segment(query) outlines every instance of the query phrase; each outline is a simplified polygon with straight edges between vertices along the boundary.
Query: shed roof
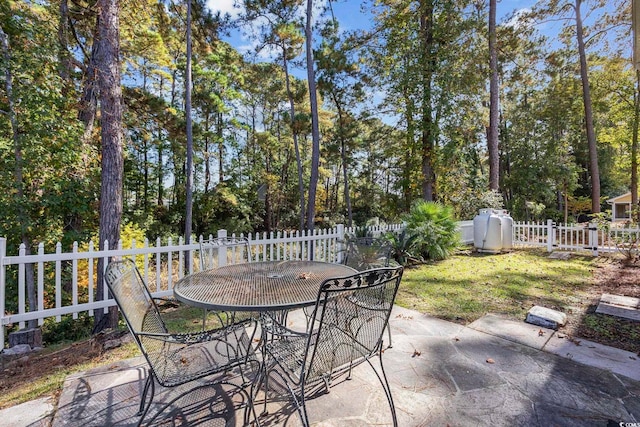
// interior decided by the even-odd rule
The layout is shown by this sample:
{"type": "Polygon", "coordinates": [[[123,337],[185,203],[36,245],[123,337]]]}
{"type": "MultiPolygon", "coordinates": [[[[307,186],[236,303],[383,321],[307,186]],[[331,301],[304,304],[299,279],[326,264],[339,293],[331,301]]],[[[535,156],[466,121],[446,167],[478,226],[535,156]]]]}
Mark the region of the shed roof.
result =
{"type": "Polygon", "coordinates": [[[621,195],[607,200],[608,204],[621,203],[631,203],[631,192],[627,192],[627,193],[621,195]]]}

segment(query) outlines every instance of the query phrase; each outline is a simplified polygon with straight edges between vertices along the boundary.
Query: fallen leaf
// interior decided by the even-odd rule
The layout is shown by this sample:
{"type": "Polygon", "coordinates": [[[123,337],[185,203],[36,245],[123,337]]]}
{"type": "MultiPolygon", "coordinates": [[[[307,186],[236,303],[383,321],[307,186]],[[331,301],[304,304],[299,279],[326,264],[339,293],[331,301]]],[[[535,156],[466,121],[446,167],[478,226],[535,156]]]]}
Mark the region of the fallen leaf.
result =
{"type": "Polygon", "coordinates": [[[489,358],[485,361],[490,364],[494,364],[496,362],[491,358],[489,358]]]}
{"type": "Polygon", "coordinates": [[[538,334],[538,336],[544,336],[545,333],[546,332],[541,329],[539,329],[538,334]]]}
{"type": "Polygon", "coordinates": [[[421,354],[421,352],[417,350],[414,349],[414,353],[413,353],[412,357],[420,356],[421,354]]]}
{"type": "Polygon", "coordinates": [[[453,339],[457,342],[461,340],[457,337],[456,337],[453,339]]]}

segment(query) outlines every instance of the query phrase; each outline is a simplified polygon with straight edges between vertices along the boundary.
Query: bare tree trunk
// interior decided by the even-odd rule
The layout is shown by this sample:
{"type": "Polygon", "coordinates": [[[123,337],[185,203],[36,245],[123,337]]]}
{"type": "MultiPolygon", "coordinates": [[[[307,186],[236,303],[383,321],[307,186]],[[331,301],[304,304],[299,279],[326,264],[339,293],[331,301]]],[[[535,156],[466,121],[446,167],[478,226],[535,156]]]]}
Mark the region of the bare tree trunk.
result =
{"type": "Polygon", "coordinates": [[[93,131],[97,109],[98,91],[96,59],[98,54],[98,49],[99,37],[98,33],[100,25],[100,18],[98,15],[96,25],[96,29],[93,42],[91,56],[84,75],[83,88],[83,93],[80,102],[80,106],[78,114],[78,118],[84,125],[83,141],[88,142],[91,138],[93,131]]]}
{"type": "Polygon", "coordinates": [[[208,193],[211,182],[211,170],[210,141],[209,134],[211,123],[211,121],[215,120],[217,125],[217,120],[214,119],[210,113],[206,113],[204,120],[204,128],[206,131],[204,135],[204,146],[203,155],[204,167],[204,194],[208,193]]]}
{"type": "MultiPolygon", "coordinates": [[[[192,84],[191,75],[192,46],[191,33],[191,0],[187,0],[187,31],[186,29],[187,49],[186,67],[185,78],[185,105],[187,145],[186,150],[186,201],[185,224],[185,242],[190,244],[192,227],[193,183],[193,140],[191,110],[191,88],[192,84]]],[[[185,266],[190,265],[190,256],[191,252],[187,251],[185,255],[185,266]]]]}
{"type": "Polygon", "coordinates": [[[432,0],[422,0],[420,10],[420,27],[422,35],[422,82],[423,86],[422,105],[422,132],[421,157],[422,163],[421,167],[422,177],[422,196],[424,200],[429,201],[434,200],[434,191],[435,173],[433,168],[434,158],[434,142],[435,136],[434,127],[434,123],[432,115],[432,78],[434,70],[434,66],[431,51],[434,42],[433,25],[433,5],[432,0]]]}
{"type": "Polygon", "coordinates": [[[636,90],[634,106],[634,113],[633,132],[631,146],[631,181],[630,185],[631,195],[632,211],[634,208],[638,210],[637,214],[636,221],[640,223],[640,210],[638,204],[638,141],[640,114],[640,70],[636,70],[636,90]]]}
{"type": "Polygon", "coordinates": [[[298,178],[299,204],[300,206],[299,221],[299,225],[301,232],[304,228],[305,210],[305,199],[303,177],[303,172],[301,159],[297,132],[295,126],[295,105],[293,95],[290,86],[290,79],[286,54],[286,48],[283,41],[282,50],[284,71],[285,75],[286,89],[290,106],[290,121],[296,159],[298,178]]]}
{"type": "MultiPolygon", "coordinates": [[[[115,247],[120,238],[120,230],[123,206],[123,174],[122,95],[120,73],[119,16],[119,0],[98,0],[99,24],[96,61],[97,80],[100,91],[102,156],[99,238],[100,250],[104,249],[104,242],[108,240],[110,247],[115,247]]],[[[118,321],[118,312],[116,306],[109,309],[109,315],[105,316],[102,310],[96,311],[94,332],[98,332],[106,327],[116,328],[118,321]]],[[[101,300],[106,296],[101,292],[104,281],[103,274],[105,266],[101,257],[98,263],[98,291],[97,300],[101,300]]]]}
{"type": "Polygon", "coordinates": [[[72,83],[71,79],[72,63],[68,47],[69,46],[68,25],[68,0],[60,0],[59,13],[58,42],[59,40],[59,74],[63,82],[62,92],[65,97],[67,96],[69,89],[72,83]]]}
{"type": "Polygon", "coordinates": [[[593,120],[592,105],[588,75],[588,71],[583,34],[582,20],[580,11],[582,0],[575,0],[576,28],[578,46],[580,61],[580,70],[583,93],[583,98],[585,114],[585,123],[589,154],[589,161],[591,180],[592,213],[600,213],[600,183],[597,146],[595,135],[593,120]]]}
{"type": "Polygon", "coordinates": [[[220,183],[224,182],[225,178],[224,169],[224,155],[225,149],[224,151],[223,127],[223,116],[221,112],[218,115],[218,127],[217,131],[218,141],[218,182],[220,183]]]}
{"type": "Polygon", "coordinates": [[[333,101],[338,111],[338,124],[339,136],[341,147],[340,153],[341,157],[342,168],[344,184],[344,195],[347,213],[347,223],[348,227],[353,227],[353,217],[349,186],[348,173],[348,166],[346,152],[346,143],[344,139],[344,129],[343,110],[334,93],[332,93],[333,101]]]}
{"type": "Polygon", "coordinates": [[[307,0],[306,16],[305,35],[307,70],[307,75],[311,110],[312,128],[312,155],[308,198],[307,219],[307,229],[311,231],[314,229],[316,194],[319,171],[320,144],[318,102],[317,99],[315,74],[313,53],[312,16],[312,12],[313,0],[307,0]]]}
{"type": "Polygon", "coordinates": [[[489,177],[489,189],[499,191],[499,152],[498,143],[499,129],[498,125],[499,113],[499,97],[498,74],[496,36],[496,18],[497,0],[490,0],[489,23],[489,42],[490,64],[490,120],[488,132],[489,177]]]}

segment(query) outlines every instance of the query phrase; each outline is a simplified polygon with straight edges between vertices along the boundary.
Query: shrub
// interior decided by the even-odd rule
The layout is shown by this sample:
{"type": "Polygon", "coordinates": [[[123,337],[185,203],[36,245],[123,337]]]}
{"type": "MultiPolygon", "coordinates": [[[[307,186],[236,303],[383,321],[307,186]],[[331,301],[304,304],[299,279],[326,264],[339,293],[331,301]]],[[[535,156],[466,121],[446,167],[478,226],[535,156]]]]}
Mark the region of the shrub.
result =
{"type": "Polygon", "coordinates": [[[76,341],[89,338],[92,330],[94,318],[85,313],[80,313],[76,320],[70,315],[63,316],[60,322],[57,322],[52,318],[45,319],[42,329],[43,339],[43,344],[47,346],[60,343],[76,341]]]}
{"type": "Polygon", "coordinates": [[[478,214],[479,210],[485,208],[500,209],[504,209],[504,200],[502,194],[495,190],[491,190],[481,193],[480,193],[471,189],[469,191],[464,193],[457,202],[458,216],[459,219],[473,219],[478,214]]]}
{"type": "Polygon", "coordinates": [[[408,233],[406,229],[398,233],[389,232],[385,234],[385,239],[387,240],[391,250],[390,257],[400,264],[404,266],[408,264],[413,264],[418,263],[422,260],[413,255],[416,241],[418,236],[415,234],[408,233]]]}
{"type": "Polygon", "coordinates": [[[452,209],[437,202],[418,201],[412,205],[411,209],[406,221],[409,233],[415,235],[415,246],[416,250],[423,258],[428,259],[437,260],[446,258],[455,251],[459,244],[459,236],[453,216],[452,209]]]}

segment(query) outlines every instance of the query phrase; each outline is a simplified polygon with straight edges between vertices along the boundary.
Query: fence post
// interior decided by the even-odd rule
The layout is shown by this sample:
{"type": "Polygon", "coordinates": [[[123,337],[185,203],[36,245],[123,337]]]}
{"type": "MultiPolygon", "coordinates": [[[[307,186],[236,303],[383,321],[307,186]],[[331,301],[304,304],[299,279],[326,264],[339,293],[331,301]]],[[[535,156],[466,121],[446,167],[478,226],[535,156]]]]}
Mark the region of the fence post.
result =
{"type": "Polygon", "coordinates": [[[5,308],[5,297],[6,275],[6,268],[4,263],[4,259],[6,255],[6,238],[0,238],[0,350],[3,350],[5,346],[5,326],[4,322],[5,308]]]}
{"type": "Polygon", "coordinates": [[[554,247],[555,241],[555,224],[553,220],[549,219],[547,221],[547,250],[548,252],[552,252],[554,247]]]}
{"type": "MultiPolygon", "coordinates": [[[[218,265],[219,267],[223,266],[227,264],[227,248],[226,244],[224,245],[218,245],[218,265]]],[[[222,239],[226,239],[227,237],[227,230],[225,229],[221,229],[217,231],[217,237],[222,239]]]]}
{"type": "Polygon", "coordinates": [[[336,258],[335,262],[342,264],[344,251],[345,233],[345,228],[344,224],[336,224],[336,231],[337,235],[336,240],[336,252],[335,256],[336,258]]]}
{"type": "Polygon", "coordinates": [[[598,256],[598,248],[599,244],[598,231],[598,227],[596,223],[589,223],[588,229],[589,231],[589,247],[592,251],[592,255],[596,257],[598,256]]]}

